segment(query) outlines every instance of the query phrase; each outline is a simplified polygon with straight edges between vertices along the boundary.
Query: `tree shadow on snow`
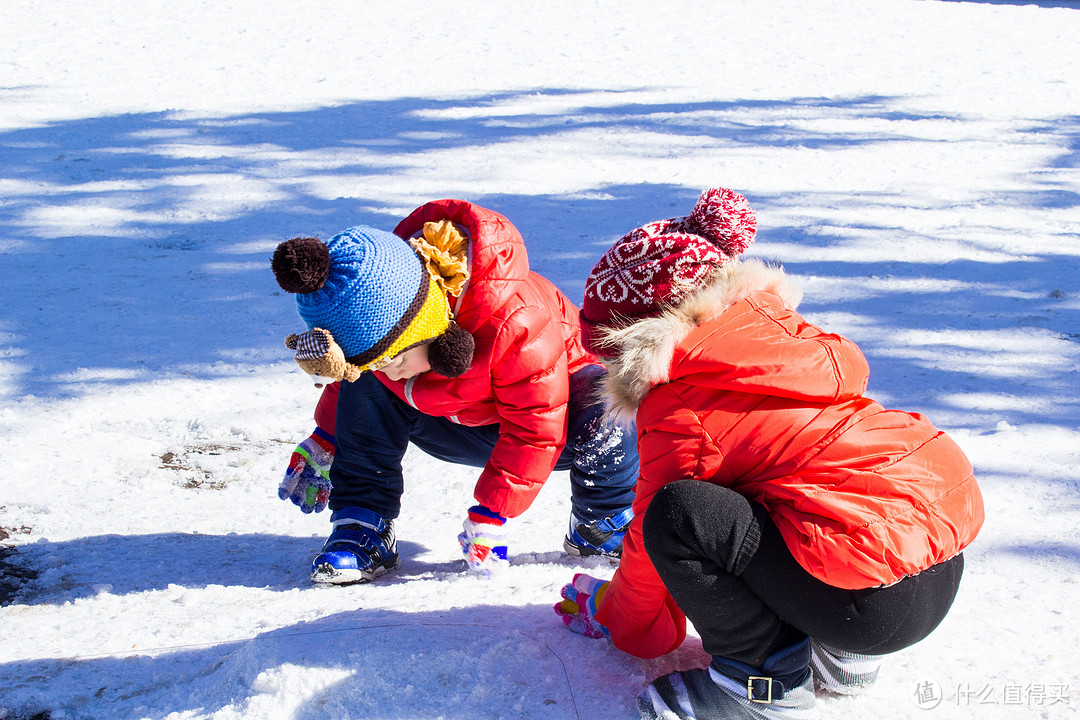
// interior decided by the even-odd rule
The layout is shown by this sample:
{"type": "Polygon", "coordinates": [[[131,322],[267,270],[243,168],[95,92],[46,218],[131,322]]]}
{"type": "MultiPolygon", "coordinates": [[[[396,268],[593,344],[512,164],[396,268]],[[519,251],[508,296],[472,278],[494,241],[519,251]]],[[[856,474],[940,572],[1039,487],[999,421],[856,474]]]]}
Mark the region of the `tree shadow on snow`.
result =
{"type": "MultiPolygon", "coordinates": [[[[218,535],[177,533],[138,535],[110,535],[86,537],[63,542],[42,541],[1,550],[0,563],[6,582],[0,585],[0,604],[42,605],[95,596],[103,592],[117,596],[176,588],[199,589],[213,586],[259,588],[280,591],[311,588],[310,563],[324,543],[324,536],[299,537],[269,534],[240,534],[218,535]]],[[[398,540],[401,568],[378,581],[380,585],[404,584],[420,578],[440,578],[466,574],[464,561],[459,559],[437,562],[424,559],[427,548],[417,542],[398,540]]],[[[572,568],[589,567],[610,569],[608,562],[599,558],[575,558],[561,552],[529,553],[524,548],[511,559],[511,566],[538,564],[563,564],[572,568]]]]}
{"type": "MultiPolygon", "coordinates": [[[[87,719],[123,717],[161,718],[190,710],[206,717],[226,708],[251,716],[307,719],[357,717],[392,720],[427,717],[468,720],[479,717],[549,718],[553,720],[634,717],[633,694],[658,671],[656,664],[636,660],[605,644],[566,632],[548,605],[504,606],[480,605],[458,610],[412,613],[387,610],[354,610],[269,631],[249,639],[115,655],[9,662],[0,665],[9,712],[63,711],[69,716],[87,719]]],[[[682,653],[685,662],[700,662],[700,647],[682,653]]]]}
{"type": "Polygon", "coordinates": [[[40,541],[20,546],[5,559],[10,565],[34,576],[15,598],[21,603],[33,605],[96,595],[102,592],[118,595],[165,589],[172,585],[188,588],[203,588],[214,585],[282,589],[308,585],[309,561],[322,545],[323,537],[306,538],[269,534],[240,534],[218,535],[174,533],[139,535],[106,535],[80,538],[63,542],[40,541]]]}
{"type": "Polygon", "coordinates": [[[1073,566],[1074,570],[1080,568],[1080,545],[1060,542],[1041,541],[1037,543],[1020,543],[999,547],[991,547],[986,552],[997,552],[1011,555],[1040,564],[1047,563],[1062,563],[1073,566]]]}
{"type": "MultiPolygon", "coordinates": [[[[965,119],[898,109],[900,99],[883,96],[671,103],[622,102],[619,95],[543,89],[540,93],[561,100],[567,108],[551,113],[512,110],[529,93],[446,100],[411,98],[353,103],[314,110],[204,118],[162,112],[89,118],[0,133],[5,188],[0,220],[6,269],[0,292],[0,336],[8,347],[0,357],[0,395],[76,396],[97,384],[116,386],[162,376],[219,377],[290,359],[280,340],[300,327],[293,301],[278,289],[269,270],[269,258],[278,241],[301,233],[327,237],[353,224],[366,223],[389,229],[410,209],[431,198],[410,187],[394,191],[424,157],[533,139],[546,140],[577,130],[643,132],[679,143],[704,141],[730,146],[840,150],[860,145],[927,141],[908,134],[913,122],[965,119]],[[801,122],[826,117],[868,123],[841,122],[842,131],[821,130],[822,124],[801,122]]],[[[968,361],[981,352],[991,358],[998,349],[939,345],[932,359],[876,339],[889,334],[955,328],[973,334],[1017,330],[1056,345],[1048,354],[1064,359],[1057,367],[1035,367],[1009,387],[1018,401],[1006,399],[996,415],[1011,422],[1050,422],[1074,427],[1080,388],[1071,361],[1080,338],[1077,305],[1080,250],[1008,262],[1009,247],[1001,260],[926,264],[918,259],[835,261],[828,249],[849,239],[819,228],[770,226],[771,212],[802,202],[807,212],[848,203],[874,209],[881,198],[809,192],[752,196],[761,227],[753,254],[768,255],[773,242],[822,249],[812,260],[775,257],[793,272],[842,281],[888,276],[914,280],[902,292],[882,286],[859,298],[807,297],[804,310],[852,315],[878,334],[851,332],[870,357],[873,387],[882,387],[907,409],[950,412],[955,395],[999,394],[1004,380],[968,361]],[[952,368],[950,352],[964,361],[952,368]]],[[[533,266],[579,303],[587,272],[612,241],[645,222],[687,213],[700,188],[640,182],[603,186],[561,196],[535,193],[479,194],[466,198],[504,213],[522,230],[533,266]]],[[[1034,211],[1079,207],[1080,195],[1052,175],[1031,175],[1023,191],[1003,192],[985,203],[1034,211]]],[[[1080,147],[1080,123],[1071,115],[1029,131],[1055,135],[1066,152],[1047,165],[1069,167],[1080,147]]],[[[867,225],[858,230],[905,234],[904,229],[867,225]]]]}
{"type": "MultiPolygon", "coordinates": [[[[885,141],[878,134],[828,134],[795,129],[786,123],[793,108],[810,115],[823,110],[866,116],[891,115],[885,98],[827,99],[594,106],[585,101],[571,113],[509,113],[500,108],[527,94],[453,100],[408,98],[355,103],[304,111],[203,118],[164,113],[116,115],[50,123],[46,126],[0,132],[4,189],[0,218],[6,269],[0,296],[0,335],[10,347],[3,355],[10,395],[75,396],[94,383],[120,384],[172,373],[201,377],[243,372],[245,367],[284,359],[280,339],[297,328],[294,305],[277,287],[268,267],[276,243],[300,233],[328,236],[361,222],[391,230],[401,216],[430,197],[383,191],[427,155],[558,135],[570,129],[650,128],[674,136],[715,137],[750,145],[831,147],[885,141]],[[724,112],[749,108],[773,119],[758,123],[722,119],[724,112]]],[[[484,195],[467,198],[503,209],[513,220],[528,216],[540,232],[528,235],[542,271],[567,268],[566,257],[543,263],[544,238],[579,201],[528,194],[506,203],[484,195]]],[[[652,213],[671,204],[663,189],[630,186],[595,205],[606,235],[625,225],[633,210],[652,213]]],[[[581,281],[603,248],[596,244],[554,279],[581,281]]],[[[573,101],[575,92],[544,91],[573,101]]]]}
{"type": "Polygon", "coordinates": [[[1043,8],[1053,8],[1080,9],[1080,1],[1076,0],[937,0],[941,2],[953,2],[1008,5],[1031,6],[1035,6],[1043,8]]]}
{"type": "MultiPolygon", "coordinates": [[[[1080,381],[1073,369],[1080,350],[1080,255],[1027,254],[1013,261],[962,259],[943,263],[893,260],[863,261],[829,260],[829,246],[845,243],[845,238],[818,233],[813,236],[791,227],[775,231],[790,243],[822,249],[821,259],[776,260],[791,274],[859,290],[840,298],[808,292],[799,309],[808,319],[857,342],[870,363],[870,396],[881,391],[904,410],[924,412],[949,427],[965,427],[965,417],[981,413],[1013,424],[1048,423],[1073,428],[1080,413],[1080,381]],[[851,318],[852,326],[838,329],[827,317],[834,314],[851,318]]],[[[870,236],[877,232],[895,233],[898,229],[869,226],[853,228],[870,236]]],[[[766,243],[757,252],[769,253],[766,243]]]]}

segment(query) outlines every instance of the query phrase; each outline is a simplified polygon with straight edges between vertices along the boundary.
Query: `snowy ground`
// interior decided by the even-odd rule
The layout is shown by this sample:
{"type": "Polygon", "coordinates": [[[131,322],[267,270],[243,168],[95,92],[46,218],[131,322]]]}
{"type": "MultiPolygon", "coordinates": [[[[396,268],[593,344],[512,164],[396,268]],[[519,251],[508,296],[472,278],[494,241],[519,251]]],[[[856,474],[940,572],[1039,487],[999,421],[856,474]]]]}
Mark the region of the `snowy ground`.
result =
{"type": "Polygon", "coordinates": [[[807,316],[858,341],[871,361],[871,395],[891,406],[925,412],[970,452],[989,512],[954,610],[932,638],[890,659],[877,686],[865,698],[819,701],[820,718],[1067,718],[1079,715],[1080,409],[1080,3],[1063,1],[793,0],[656,3],[642,0],[528,3],[159,2],[6,0],[0,34],[0,492],[0,719],[16,718],[633,718],[632,695],[658,673],[705,662],[694,638],[672,656],[645,663],[564,630],[550,608],[575,571],[612,572],[606,564],[574,561],[559,552],[568,509],[566,477],[554,475],[529,513],[513,523],[513,566],[490,583],[462,574],[455,537],[470,499],[473,473],[410,453],[405,508],[399,523],[402,570],[370,586],[312,588],[306,566],[329,528],[327,515],[304,516],[275,496],[291,448],[310,432],[315,393],[281,344],[300,325],[292,301],[276,288],[267,260],[277,242],[300,233],[327,236],[358,222],[387,228],[427,199],[462,197],[501,211],[524,231],[533,264],[577,302],[588,269],[613,239],[644,222],[686,213],[705,186],[728,185],[749,196],[761,223],[753,254],[781,261],[805,282],[807,316]]]}

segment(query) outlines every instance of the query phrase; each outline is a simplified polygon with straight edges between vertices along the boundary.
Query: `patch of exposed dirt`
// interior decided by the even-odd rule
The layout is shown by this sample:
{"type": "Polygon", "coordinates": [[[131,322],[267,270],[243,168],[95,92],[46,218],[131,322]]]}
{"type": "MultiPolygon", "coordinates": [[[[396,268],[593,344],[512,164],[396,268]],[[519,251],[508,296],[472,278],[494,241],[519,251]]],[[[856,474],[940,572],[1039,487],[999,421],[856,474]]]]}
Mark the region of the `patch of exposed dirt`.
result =
{"type": "Polygon", "coordinates": [[[221,462],[219,458],[242,448],[238,445],[211,443],[187,446],[180,452],[168,451],[159,456],[161,468],[171,470],[178,474],[177,482],[182,487],[189,489],[200,489],[219,490],[224,488],[228,482],[219,475],[221,462]]]}

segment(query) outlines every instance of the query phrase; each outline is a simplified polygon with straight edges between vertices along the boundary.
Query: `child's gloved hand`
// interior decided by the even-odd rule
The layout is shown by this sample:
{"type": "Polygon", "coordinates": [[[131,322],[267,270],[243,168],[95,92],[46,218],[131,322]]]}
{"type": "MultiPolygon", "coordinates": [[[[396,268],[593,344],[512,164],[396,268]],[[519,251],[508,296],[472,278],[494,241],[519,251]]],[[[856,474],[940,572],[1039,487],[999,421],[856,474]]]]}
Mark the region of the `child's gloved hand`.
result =
{"type": "Polygon", "coordinates": [[[554,610],[561,618],[564,624],[572,631],[590,638],[599,638],[610,637],[607,628],[595,620],[595,615],[609,585],[609,581],[604,581],[578,572],[574,577],[573,581],[562,588],[561,594],[564,599],[554,606],[554,610]]]}
{"type": "Polygon", "coordinates": [[[297,446],[292,455],[283,480],[278,489],[279,498],[283,500],[288,499],[305,513],[320,512],[326,508],[331,490],[329,471],[334,458],[334,436],[317,427],[312,435],[297,446]]]}
{"type": "Polygon", "coordinates": [[[508,566],[507,549],[504,539],[506,518],[478,504],[469,509],[467,518],[463,524],[464,531],[457,536],[469,570],[488,576],[508,566]]]}

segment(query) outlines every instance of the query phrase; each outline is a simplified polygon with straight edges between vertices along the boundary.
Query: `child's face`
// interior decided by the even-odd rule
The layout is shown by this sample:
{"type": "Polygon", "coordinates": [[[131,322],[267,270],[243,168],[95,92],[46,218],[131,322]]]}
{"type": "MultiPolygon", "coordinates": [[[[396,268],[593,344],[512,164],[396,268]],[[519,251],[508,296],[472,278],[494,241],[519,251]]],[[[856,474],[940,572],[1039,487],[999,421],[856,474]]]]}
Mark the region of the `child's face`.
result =
{"type": "Polygon", "coordinates": [[[391,362],[380,369],[387,377],[394,381],[406,380],[431,369],[428,356],[429,345],[425,343],[414,347],[395,356],[391,362]]]}

